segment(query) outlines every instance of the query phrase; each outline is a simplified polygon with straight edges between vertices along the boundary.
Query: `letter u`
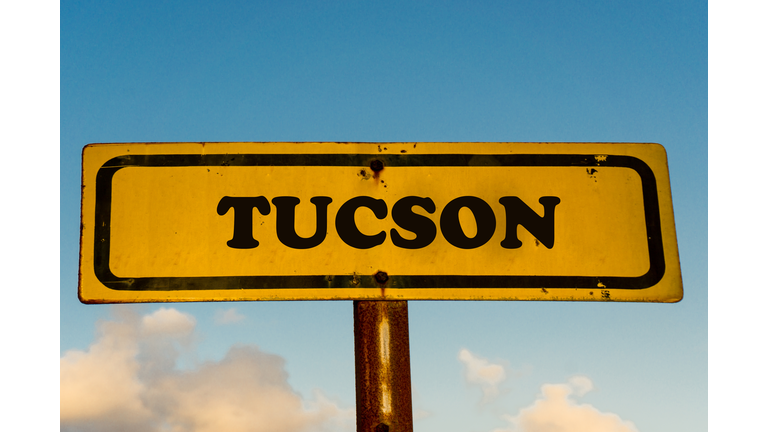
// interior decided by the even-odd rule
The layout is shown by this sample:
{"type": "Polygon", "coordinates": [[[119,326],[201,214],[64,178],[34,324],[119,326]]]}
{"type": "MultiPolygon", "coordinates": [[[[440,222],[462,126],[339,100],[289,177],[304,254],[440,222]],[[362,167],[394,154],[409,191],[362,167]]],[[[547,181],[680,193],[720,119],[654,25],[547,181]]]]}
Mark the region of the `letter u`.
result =
{"type": "Polygon", "coordinates": [[[296,207],[300,202],[299,197],[286,196],[273,198],[272,201],[276,208],[277,214],[276,231],[278,239],[286,246],[296,249],[307,249],[315,247],[323,242],[327,233],[327,211],[328,205],[332,202],[332,198],[322,196],[310,198],[310,202],[316,205],[316,231],[311,237],[305,238],[301,237],[296,233],[295,224],[295,219],[296,207]]]}

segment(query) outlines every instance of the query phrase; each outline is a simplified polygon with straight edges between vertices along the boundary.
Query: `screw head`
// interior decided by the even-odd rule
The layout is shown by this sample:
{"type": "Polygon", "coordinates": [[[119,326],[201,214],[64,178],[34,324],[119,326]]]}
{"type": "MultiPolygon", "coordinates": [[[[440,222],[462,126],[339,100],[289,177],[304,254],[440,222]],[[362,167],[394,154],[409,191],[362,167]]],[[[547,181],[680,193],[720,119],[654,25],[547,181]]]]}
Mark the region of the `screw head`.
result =
{"type": "Polygon", "coordinates": [[[376,159],[370,163],[370,167],[372,171],[377,172],[383,170],[384,166],[383,162],[380,160],[376,159]]]}
{"type": "Polygon", "coordinates": [[[388,275],[386,272],[380,271],[374,275],[374,279],[380,284],[385,284],[388,280],[388,275]]]}

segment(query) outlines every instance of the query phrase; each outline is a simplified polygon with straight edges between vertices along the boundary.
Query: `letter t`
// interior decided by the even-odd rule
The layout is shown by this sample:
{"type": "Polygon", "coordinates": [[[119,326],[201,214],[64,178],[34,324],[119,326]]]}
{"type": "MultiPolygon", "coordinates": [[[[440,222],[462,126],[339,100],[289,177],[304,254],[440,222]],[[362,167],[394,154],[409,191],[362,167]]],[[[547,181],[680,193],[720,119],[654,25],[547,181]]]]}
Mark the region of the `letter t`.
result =
{"type": "Polygon", "coordinates": [[[239,249],[248,249],[257,247],[260,243],[253,238],[253,208],[257,208],[262,215],[268,215],[271,210],[269,202],[264,196],[256,197],[235,197],[225,196],[219,201],[216,212],[220,215],[224,215],[228,212],[230,208],[234,208],[234,227],[233,238],[227,242],[228,247],[239,249]]]}

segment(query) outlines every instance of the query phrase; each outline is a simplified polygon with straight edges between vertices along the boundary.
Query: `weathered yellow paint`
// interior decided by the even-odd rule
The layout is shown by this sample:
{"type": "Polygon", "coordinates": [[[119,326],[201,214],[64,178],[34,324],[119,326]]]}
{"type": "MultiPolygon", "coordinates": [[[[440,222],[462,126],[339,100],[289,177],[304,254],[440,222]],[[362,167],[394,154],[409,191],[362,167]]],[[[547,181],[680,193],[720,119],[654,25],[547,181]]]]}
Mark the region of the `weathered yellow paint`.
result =
{"type": "MultiPolygon", "coordinates": [[[[189,143],[155,144],[91,144],[83,150],[82,230],[79,296],[86,303],[191,301],[372,299],[645,301],[670,303],[682,299],[682,286],[665,150],[658,144],[563,143],[189,143]],[[312,249],[294,249],[284,246],[276,235],[277,212],[273,203],[268,216],[253,210],[253,237],[260,245],[250,249],[235,249],[226,244],[233,237],[234,209],[220,216],[216,208],[223,196],[244,197],[298,196],[302,202],[296,207],[296,234],[307,238],[315,232],[315,206],[308,202],[312,196],[330,196],[326,240],[312,249]],[[488,242],[474,249],[458,249],[441,236],[440,213],[449,201],[462,196],[476,196],[489,204],[496,218],[496,231],[488,242]],[[505,210],[498,198],[514,195],[542,216],[541,196],[555,196],[561,199],[555,210],[555,244],[550,250],[521,226],[517,230],[521,248],[505,249],[499,244],[506,237],[505,210]],[[414,211],[431,219],[437,227],[436,239],[423,249],[403,249],[392,244],[392,228],[409,240],[415,236],[392,221],[392,205],[405,196],[430,197],[437,207],[433,215],[415,206],[414,211]],[[357,249],[346,244],[337,234],[334,217],[343,203],[359,195],[385,200],[388,216],[380,220],[366,207],[355,212],[355,222],[363,234],[387,233],[385,243],[369,249],[357,249]],[[655,256],[649,245],[647,176],[631,166],[611,163],[626,155],[651,169],[658,201],[657,216],[663,257],[655,256]],[[505,162],[510,155],[566,155],[585,164],[511,166],[505,162]],[[607,282],[642,277],[654,263],[663,263],[663,277],[651,286],[633,289],[607,282]],[[270,163],[269,155],[284,155],[282,160],[302,161],[301,155],[326,155],[331,164],[270,163]],[[99,243],[108,245],[108,269],[118,282],[105,285],[96,273],[97,261],[106,257],[99,243]],[[547,286],[553,278],[596,277],[592,287],[547,286]],[[504,286],[503,277],[537,277],[533,286],[504,286]],[[137,280],[161,280],[162,289],[133,289],[137,280]],[[448,156],[467,163],[446,166],[430,162],[448,156]],[[372,172],[369,161],[383,160],[384,170],[372,172]],[[420,287],[416,277],[431,277],[432,287],[420,287]],[[449,289],[438,286],[441,277],[454,277],[449,289]],[[108,231],[96,225],[108,211],[108,231]],[[373,274],[386,272],[386,283],[375,282],[373,274]],[[468,286],[456,286],[456,277],[468,276],[468,286]],[[357,155],[356,163],[343,162],[341,155],[357,155]],[[482,286],[484,275],[498,277],[488,286],[482,286]],[[179,155],[190,155],[190,164],[179,155]]],[[[472,238],[477,230],[473,214],[465,207],[458,212],[465,235],[472,238]]]]}

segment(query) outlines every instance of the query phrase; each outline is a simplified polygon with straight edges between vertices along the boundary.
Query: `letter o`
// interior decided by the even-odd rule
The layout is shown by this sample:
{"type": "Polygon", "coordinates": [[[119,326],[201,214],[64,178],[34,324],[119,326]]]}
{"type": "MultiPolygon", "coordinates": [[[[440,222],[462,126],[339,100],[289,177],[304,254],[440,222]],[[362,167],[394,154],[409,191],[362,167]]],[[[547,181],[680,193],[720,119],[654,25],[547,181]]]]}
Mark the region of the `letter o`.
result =
{"type": "Polygon", "coordinates": [[[463,249],[473,249],[481,246],[488,242],[495,233],[496,225],[496,220],[492,208],[483,200],[477,197],[471,196],[465,196],[454,199],[446,205],[441,214],[440,221],[440,225],[443,236],[451,245],[463,249]],[[467,207],[473,214],[475,218],[477,227],[477,232],[475,236],[471,238],[467,237],[462,228],[459,219],[459,212],[462,207],[467,207]]]}

